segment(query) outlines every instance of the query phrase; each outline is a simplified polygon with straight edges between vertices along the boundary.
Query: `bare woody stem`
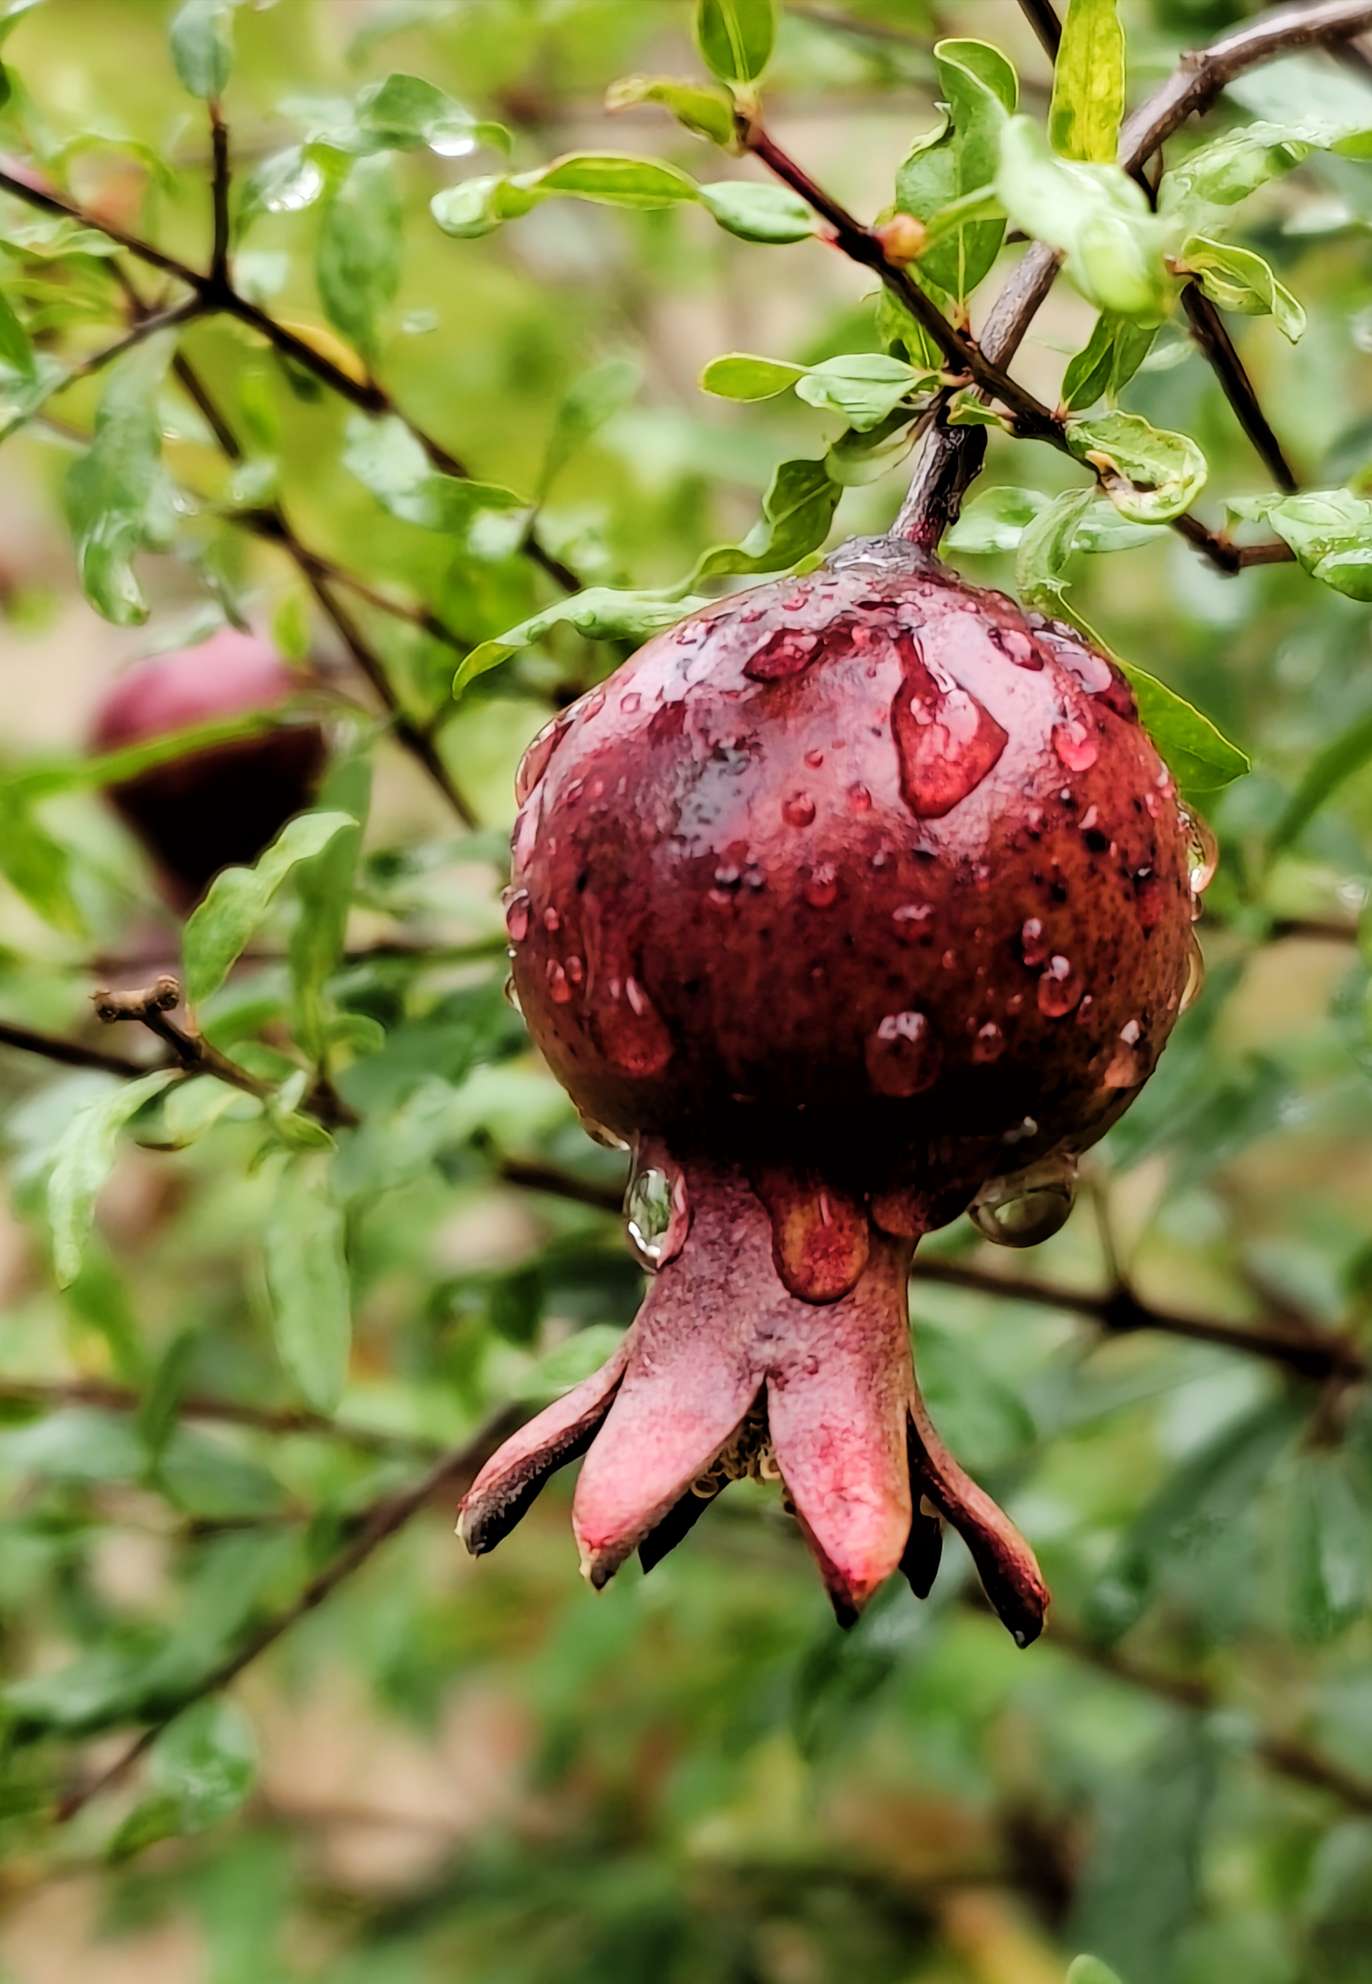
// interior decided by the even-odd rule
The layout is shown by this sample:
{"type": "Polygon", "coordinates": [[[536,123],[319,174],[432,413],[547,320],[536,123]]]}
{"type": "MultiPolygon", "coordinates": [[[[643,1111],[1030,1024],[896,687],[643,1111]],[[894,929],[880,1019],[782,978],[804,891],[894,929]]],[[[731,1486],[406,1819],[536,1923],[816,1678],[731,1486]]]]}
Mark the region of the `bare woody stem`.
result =
{"type": "MultiPolygon", "coordinates": [[[[418,441],[431,465],[441,472],[465,479],[469,472],[459,457],[402,412],[386,389],[373,378],[358,379],[235,289],[226,269],[202,271],[136,235],[46,189],[32,185],[0,169],[0,190],[30,205],[104,234],[141,262],[175,279],[191,291],[196,303],[186,316],[220,314],[229,316],[258,333],[283,357],[311,374],[343,400],[372,415],[389,415],[401,419],[418,441]]],[[[568,593],[581,589],[581,579],[566,562],[552,553],[534,536],[523,547],[532,561],[568,593]]]]}
{"type": "MultiPolygon", "coordinates": [[[[1193,278],[1183,285],[1181,297],[1196,343],[1211,366],[1246,436],[1278,485],[1291,492],[1299,486],[1217,306],[1193,278]]],[[[1061,41],[1061,23],[1051,0],[1020,0],[1021,9],[1035,30],[1051,62],[1055,62],[1061,41]]],[[[1132,171],[1151,203],[1155,203],[1155,188],[1150,184],[1142,164],[1132,171]]]]}
{"type": "MultiPolygon", "coordinates": [[[[954,372],[976,384],[986,399],[997,401],[1007,414],[1012,434],[1038,440],[1075,459],[1065,421],[1005,372],[1000,352],[985,334],[979,344],[951,323],[903,267],[890,261],[878,233],[863,224],[826,191],[818,186],[755,120],[738,119],[739,141],[809,204],[831,229],[834,245],[850,259],[872,270],[931,338],[954,372]]],[[[907,499],[896,522],[895,532],[923,544],[936,543],[979,459],[980,452],[961,447],[947,452],[938,484],[931,486],[922,466],[916,470],[921,506],[917,511],[907,499]]],[[[1246,561],[1242,552],[1187,512],[1170,520],[1172,528],[1223,570],[1233,571],[1246,561]]],[[[929,423],[940,429],[954,386],[944,390],[929,423]]],[[[1270,561],[1291,556],[1286,545],[1264,549],[1270,561]]]]}
{"type": "Polygon", "coordinates": [[[471,1439],[441,1457],[407,1489],[379,1498],[365,1513],[344,1546],[320,1570],[289,1605],[263,1620],[234,1650],[161,1710],[147,1728],[100,1774],[66,1794],[55,1811],[58,1823],[67,1822],[97,1797],[121,1782],[153,1745],[162,1730],[185,1709],[231,1684],[239,1675],[366,1564],[373,1554],[434,1499],[462,1490],[523,1415],[509,1407],[482,1427],[471,1439]]]}
{"type": "MultiPolygon", "coordinates": [[[[175,1402],[179,1418],[235,1426],[281,1436],[314,1435],[370,1452],[425,1458],[435,1450],[437,1442],[361,1425],[302,1408],[254,1406],[240,1401],[197,1393],[184,1393],[175,1402]]],[[[0,1378],[0,1402],[57,1409],[73,1407],[135,1414],[146,1403],[141,1393],[129,1387],[94,1379],[62,1379],[32,1380],[0,1378]]]]}
{"type": "MultiPolygon", "coordinates": [[[[1325,45],[1348,39],[1372,27],[1372,4],[1367,0],[1322,0],[1286,8],[1222,37],[1206,50],[1188,52],[1162,86],[1125,121],[1118,162],[1131,173],[1143,167],[1181,125],[1194,115],[1203,115],[1228,84],[1247,71],[1297,48],[1325,45]]],[[[1055,280],[1062,258],[1056,250],[1038,242],[1032,245],[994,302],[979,339],[982,351],[1002,368],[1012,359],[1055,280]]],[[[971,430],[955,430],[937,477],[928,475],[921,461],[915,471],[918,499],[932,515],[935,541],[944,522],[952,520],[978,463],[972,464],[971,430]]],[[[1203,531],[1207,555],[1224,571],[1235,572],[1252,563],[1285,562],[1290,552],[1277,546],[1237,547],[1187,518],[1175,521],[1187,536],[1203,531]]],[[[894,527],[898,534],[915,535],[919,522],[908,496],[894,527]]],[[[937,430],[938,414],[929,423],[937,430]]]]}

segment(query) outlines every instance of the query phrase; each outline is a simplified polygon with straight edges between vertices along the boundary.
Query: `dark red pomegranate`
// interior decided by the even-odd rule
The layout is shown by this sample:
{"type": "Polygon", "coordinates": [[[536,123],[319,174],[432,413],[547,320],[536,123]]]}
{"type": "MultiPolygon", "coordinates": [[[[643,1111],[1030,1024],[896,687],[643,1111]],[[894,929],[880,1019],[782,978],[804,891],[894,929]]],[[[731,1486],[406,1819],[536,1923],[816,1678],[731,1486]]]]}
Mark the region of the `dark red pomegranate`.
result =
{"type": "Polygon", "coordinates": [[[610,1363],[516,1434],[483,1470],[463,1503],[462,1534],[476,1554],[502,1539],[554,1468],[585,1453],[573,1519],[586,1573],[600,1586],[635,1547],[649,1567],[686,1532],[728,1480],[746,1472],[778,1476],[845,1621],[898,1566],[922,1595],[933,1581],[944,1519],[961,1531],[996,1609],[1022,1645],[1040,1632],[1047,1596],[1030,1547],[939,1443],[914,1381],[905,1291],[914,1243],[970,1206],[988,1235],[1020,1245],[1057,1228],[1070,1207],[1075,1157],[1119,1116],[1150,1072],[1194,981],[1193,894],[1206,858],[1118,670],[1069,630],[967,584],[910,544],[879,538],[849,544],[813,573],[727,598],[656,638],[535,740],[521,768],[508,921],[515,987],[534,1038],[593,1130],[634,1148],[629,1230],[655,1277],[634,1326],[610,1363]]]}
{"type": "MultiPolygon", "coordinates": [[[[152,767],[108,789],[109,800],[155,861],[168,898],[178,910],[192,907],[221,868],[253,862],[289,818],[310,804],[327,754],[324,732],[317,722],[284,723],[249,736],[205,746],[152,767]]],[[[148,657],[121,675],[101,702],[91,733],[91,749],[104,753],[221,719],[278,709],[302,684],[270,646],[259,638],[227,627],[193,648],[148,657]]]]}

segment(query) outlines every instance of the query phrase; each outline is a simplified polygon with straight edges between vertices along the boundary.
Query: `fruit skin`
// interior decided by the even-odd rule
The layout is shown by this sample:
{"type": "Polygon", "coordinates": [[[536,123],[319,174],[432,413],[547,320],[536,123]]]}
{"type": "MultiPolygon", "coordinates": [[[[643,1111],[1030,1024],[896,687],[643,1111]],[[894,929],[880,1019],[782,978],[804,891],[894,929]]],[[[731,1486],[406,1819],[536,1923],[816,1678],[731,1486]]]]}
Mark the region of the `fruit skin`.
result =
{"type": "MultiPolygon", "coordinates": [[[[1138,1080],[1149,1072],[1173,1022],[1186,976],[1191,921],[1186,840],[1171,783],[1117,673],[1066,629],[1053,630],[1002,595],[978,591],[902,543],[859,541],[813,574],[736,596],[653,639],[595,694],[558,719],[554,748],[516,827],[514,887],[527,892],[527,933],[513,945],[513,979],[533,1037],[584,1114],[625,1137],[647,1130],[681,1147],[733,1145],[793,1161],[799,1145],[867,1193],[910,1185],[965,1204],[988,1174],[1020,1167],[1069,1136],[1078,1147],[1102,1133],[1132,1091],[1104,1085],[1123,1031],[1136,1023],[1138,1080]],[[941,675],[973,695],[1006,735],[998,756],[960,801],[920,818],[905,795],[892,707],[941,675]],[[781,642],[815,656],[794,675],[756,680],[749,660],[781,642]],[[922,1052],[882,1039],[882,1023],[912,1013],[924,1019],[922,1052]],[[1019,666],[997,639],[1043,666],[1019,666]]],[[[941,805],[961,783],[927,743],[928,723],[913,744],[936,789],[920,803],[941,805]]],[[[954,690],[951,718],[968,732],[977,718],[954,690]]],[[[974,770],[996,744],[972,745],[974,770]]]]}
{"type": "MultiPolygon", "coordinates": [[[[221,868],[252,863],[291,817],[311,803],[328,754],[324,731],[317,722],[299,722],[201,748],[148,769],[108,789],[110,803],[152,856],[169,902],[180,911],[192,908],[221,868]]],[[[301,680],[263,639],[226,627],[195,647],[144,658],[121,675],[104,697],[92,725],[89,748],[96,753],[110,752],[212,721],[277,709],[300,690],[301,680]]]]}
{"type": "Polygon", "coordinates": [[[464,1498],[461,1530],[474,1553],[498,1543],[557,1466],[586,1453],[572,1516],[586,1574],[599,1586],[633,1549],[655,1564],[738,1472],[778,1473],[843,1622],[899,1567],[923,1597],[937,1568],[943,1521],[960,1530],[995,1608],[1021,1645],[1041,1630],[1048,1595],[1029,1545],[944,1449],[921,1399],[910,1355],[904,1284],[917,1238],[961,1212],[984,1186],[1031,1165],[1069,1179],[1076,1153],[1105,1132],[1153,1069],[1192,979],[1192,829],[1117,669],[1069,630],[962,581],[913,545],[882,538],[849,544],[806,578],[782,580],[710,606],[653,640],[536,739],[521,768],[508,924],[515,990],[535,1041],[590,1125],[633,1146],[637,1171],[663,1180],[664,1222],[645,1258],[656,1275],[616,1358],[506,1443],[464,1498]]]}

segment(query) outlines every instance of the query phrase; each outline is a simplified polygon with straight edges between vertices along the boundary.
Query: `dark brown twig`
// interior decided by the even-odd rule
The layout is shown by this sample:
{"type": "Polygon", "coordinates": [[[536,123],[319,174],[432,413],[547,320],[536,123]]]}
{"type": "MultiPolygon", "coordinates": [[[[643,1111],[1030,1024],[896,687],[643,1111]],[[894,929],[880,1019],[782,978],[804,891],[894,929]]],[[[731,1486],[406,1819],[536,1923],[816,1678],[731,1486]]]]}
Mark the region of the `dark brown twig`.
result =
{"type": "Polygon", "coordinates": [[[0,1046],[41,1057],[60,1065],[90,1069],[127,1078],[138,1077],[148,1072],[148,1068],[118,1055],[7,1021],[0,1021],[0,1046]]]}
{"type": "MultiPolygon", "coordinates": [[[[339,1441],[369,1452],[423,1457],[435,1452],[436,1441],[359,1425],[301,1408],[256,1406],[199,1393],[184,1393],[175,1402],[179,1418],[236,1426],[277,1435],[315,1435],[339,1441]]],[[[72,1407],[131,1413],[139,1411],[147,1401],[136,1390],[104,1381],[85,1379],[31,1380],[0,1378],[0,1402],[60,1409],[72,1407]]]]}
{"type": "Polygon", "coordinates": [[[474,1437],[443,1456],[409,1488],[378,1499],[362,1517],[346,1543],[286,1607],[262,1621],[237,1648],[198,1679],[175,1700],[160,1709],[155,1719],[108,1767],[61,1799],[55,1815],[59,1823],[67,1822],[101,1794],[119,1784],[150,1749],[164,1728],[187,1708],[226,1687],[309,1613],[319,1607],[436,1496],[459,1492],[526,1414],[510,1407],[490,1420],[474,1437]]]}
{"type": "Polygon", "coordinates": [[[225,291],[231,287],[229,260],[230,232],[230,215],[229,204],[231,173],[229,150],[229,133],[217,98],[211,98],[208,106],[211,130],[212,167],[211,171],[212,243],[209,274],[211,283],[225,291]]]}
{"type": "MultiPolygon", "coordinates": [[[[1298,47],[1338,42],[1372,28],[1372,5],[1366,0],[1326,0],[1322,3],[1289,8],[1240,28],[1203,50],[1186,53],[1173,73],[1126,122],[1121,135],[1120,164],[1130,173],[1142,168],[1187,118],[1204,113],[1227,85],[1248,70],[1298,47]]],[[[981,333],[981,350],[1002,368],[1012,358],[1052,286],[1063,257],[1042,242],[1033,244],[997,297],[981,333]]],[[[937,536],[956,513],[969,480],[973,429],[954,430],[937,477],[928,476],[921,461],[914,471],[926,517],[913,517],[908,497],[895,523],[896,534],[937,536]]],[[[1274,545],[1241,551],[1191,519],[1179,519],[1174,527],[1193,537],[1223,571],[1235,572],[1254,562],[1284,562],[1291,553],[1274,545]]],[[[926,425],[937,432],[940,417],[935,413],[926,425]]]]}

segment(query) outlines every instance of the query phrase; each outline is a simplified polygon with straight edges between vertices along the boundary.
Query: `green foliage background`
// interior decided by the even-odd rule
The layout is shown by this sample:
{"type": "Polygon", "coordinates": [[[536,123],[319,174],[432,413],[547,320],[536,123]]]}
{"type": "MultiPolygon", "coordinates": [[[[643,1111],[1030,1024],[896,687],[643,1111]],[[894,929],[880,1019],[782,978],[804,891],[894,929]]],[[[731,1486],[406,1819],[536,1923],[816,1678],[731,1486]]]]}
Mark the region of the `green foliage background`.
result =
{"type": "MultiPolygon", "coordinates": [[[[0,1960],[19,1984],[78,1974],[216,1984],[1361,1984],[1372,1939],[1372,173],[1322,143],[1225,219],[1225,240],[1269,262],[1309,318],[1289,344],[1272,315],[1227,318],[1249,373],[1305,489],[1341,491],[1332,523],[1275,520],[1302,562],[1221,574],[1157,522],[1020,542],[1019,583],[1060,589],[1119,654],[1185,697],[1254,761],[1220,792],[1237,763],[1161,703],[1162,741],[1186,762],[1223,845],[1202,934],[1210,973],[1146,1093],[1101,1149],[1071,1225],[1033,1256],[994,1255],[965,1221],[935,1238],[912,1287],[933,1413],[954,1447],[1011,1504],[1055,1593],[1052,1625],[1020,1655],[981,1610],[952,1544],[933,1600],[889,1588],[849,1636],[836,1633],[802,1545],[769,1496],[737,1489],[646,1581],[630,1569],[596,1598],[576,1578],[560,1478],[496,1559],[473,1566],[449,1533],[460,1464],[353,1572],[345,1556],[510,1402],[522,1411],[595,1364],[639,1295],[639,1278],[608,1210],[621,1161],[588,1143],[503,999],[500,903],[514,764],[548,712],[613,665],[615,641],[682,608],[642,589],[677,589],[709,548],[742,539],[779,463],[818,462],[849,425],[832,540],[889,526],[917,388],[868,368],[751,407],[700,394],[697,375],[722,353],[814,366],[877,351],[893,329],[867,274],[812,239],[771,193],[737,195],[745,234],[726,231],[693,198],[644,211],[552,197],[503,227],[439,232],[428,202],[473,175],[524,174],[569,151],[636,153],[699,179],[762,187],[757,162],[711,152],[653,105],[604,110],[616,79],[661,74],[708,85],[677,0],[55,0],[1,11],[0,171],[25,158],[91,209],[198,268],[209,266],[209,96],[221,88],[239,199],[238,292],[354,381],[371,426],[231,313],[141,340],[109,367],[83,363],[182,291],[98,238],[0,195],[0,1960]],[[244,1071],[139,1089],[91,1068],[58,1067],[18,1029],[153,1064],[156,1045],[132,1027],[101,1029],[94,986],[177,969],[179,937],[82,765],[89,710],[123,659],[230,617],[327,667],[324,694],[346,745],[320,812],[294,830],[273,872],[216,898],[187,937],[184,967],[209,1039],[244,1071]],[[400,718],[388,725],[295,561],[263,527],[275,505],[352,617],[400,718]],[[454,706],[453,670],[560,596],[550,562],[602,594],[478,676],[454,706]],[[226,464],[201,405],[166,370],[174,342],[209,388],[243,459],[226,464]],[[476,486],[417,450],[396,410],[460,459],[476,486]],[[148,1751],[106,1790],[81,1796],[142,1730],[148,1751]],[[321,1069],[360,1124],[320,1128],[321,1069]],[[369,87],[420,76],[453,101],[369,87]]],[[[1025,111],[1046,128],[1049,65],[1013,0],[843,0],[785,16],[762,90],[767,123],[825,186],[865,217],[955,89],[932,47],[941,34],[994,41],[1018,65],[1025,111]]],[[[1176,312],[1149,216],[1126,223],[1170,315],[1121,402],[1209,464],[1195,509],[1263,535],[1272,482],[1176,312]]],[[[970,574],[1014,584],[1013,550],[1043,497],[1087,488],[1080,465],[993,429],[989,465],[953,545],[970,574]]],[[[1257,117],[1372,129],[1367,66],[1316,52],[1254,73],[1225,95],[1207,138],[1257,117]]],[[[1177,58],[1246,17],[1239,0],[1125,0],[1132,104],[1177,58]]],[[[1050,407],[1095,311],[1061,279],[1013,369],[1050,407]]],[[[1051,129],[1090,158],[1114,153],[1110,89],[1059,90],[1051,129]]],[[[786,566],[822,540],[835,492],[821,468],[802,530],[760,529],[758,570],[786,566]]],[[[902,200],[943,172],[937,207],[984,184],[976,155],[902,169],[902,200]]]]}

